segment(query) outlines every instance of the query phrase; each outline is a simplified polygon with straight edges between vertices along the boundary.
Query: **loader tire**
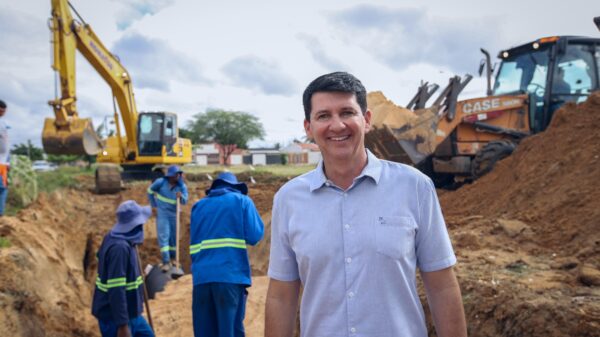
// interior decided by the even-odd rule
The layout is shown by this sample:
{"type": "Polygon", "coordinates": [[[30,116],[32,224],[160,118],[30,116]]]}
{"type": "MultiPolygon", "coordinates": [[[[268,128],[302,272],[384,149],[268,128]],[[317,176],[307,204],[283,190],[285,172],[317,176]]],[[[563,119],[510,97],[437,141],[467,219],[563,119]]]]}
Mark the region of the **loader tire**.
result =
{"type": "Polygon", "coordinates": [[[96,170],[95,177],[95,181],[96,185],[95,192],[98,194],[114,194],[120,192],[121,188],[121,179],[120,166],[113,164],[99,164],[96,170]]]}
{"type": "Polygon", "coordinates": [[[487,144],[476,154],[471,166],[471,172],[473,179],[477,179],[492,171],[492,170],[498,161],[511,155],[517,145],[513,142],[508,140],[498,140],[496,141],[491,141],[487,144]]]}

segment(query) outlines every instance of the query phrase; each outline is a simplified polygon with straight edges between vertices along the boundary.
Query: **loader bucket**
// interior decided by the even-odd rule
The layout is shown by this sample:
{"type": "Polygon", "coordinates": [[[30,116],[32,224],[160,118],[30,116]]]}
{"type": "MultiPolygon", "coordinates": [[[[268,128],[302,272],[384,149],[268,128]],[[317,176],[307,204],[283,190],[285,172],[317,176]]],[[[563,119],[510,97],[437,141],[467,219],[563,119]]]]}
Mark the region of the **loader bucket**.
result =
{"type": "Polygon", "coordinates": [[[435,151],[436,132],[438,123],[437,108],[430,108],[413,111],[396,105],[385,97],[381,92],[371,92],[367,98],[369,108],[372,112],[371,123],[371,130],[365,135],[365,145],[380,158],[412,165],[418,164],[435,151]]]}
{"type": "Polygon", "coordinates": [[[103,146],[102,142],[94,130],[91,119],[72,119],[69,124],[62,127],[57,127],[55,119],[46,117],[42,137],[42,142],[45,152],[49,154],[64,155],[96,155],[102,150],[103,146]]]}

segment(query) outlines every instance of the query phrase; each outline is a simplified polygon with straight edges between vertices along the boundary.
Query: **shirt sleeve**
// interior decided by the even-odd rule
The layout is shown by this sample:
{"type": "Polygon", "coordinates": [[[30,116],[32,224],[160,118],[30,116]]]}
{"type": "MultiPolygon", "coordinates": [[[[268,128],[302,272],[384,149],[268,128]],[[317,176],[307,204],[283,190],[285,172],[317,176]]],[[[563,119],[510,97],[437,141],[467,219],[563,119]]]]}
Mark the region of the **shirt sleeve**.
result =
{"type": "Polygon", "coordinates": [[[456,260],[441,209],[433,183],[430,178],[423,178],[418,181],[417,186],[417,198],[419,211],[418,228],[416,236],[416,244],[417,264],[420,269],[425,272],[437,271],[451,266],[455,264],[456,260]]]}
{"type": "Polygon", "coordinates": [[[188,198],[188,191],[187,187],[185,183],[181,182],[181,203],[183,205],[187,204],[188,198]]]}
{"type": "Polygon", "coordinates": [[[295,253],[290,245],[288,228],[287,217],[281,201],[281,196],[278,192],[274,198],[272,214],[271,229],[271,237],[270,256],[268,272],[269,277],[281,281],[294,281],[299,279],[299,272],[295,253]]]}
{"type": "Polygon", "coordinates": [[[107,278],[106,282],[109,302],[113,321],[117,326],[127,324],[129,320],[126,295],[126,274],[129,257],[129,251],[126,246],[116,245],[108,250],[106,254],[107,268],[107,278]]]}
{"type": "Polygon", "coordinates": [[[148,187],[147,191],[148,195],[148,199],[150,203],[151,207],[155,208],[157,205],[155,194],[159,190],[162,179],[163,178],[160,178],[156,180],[148,187]]]}
{"type": "Polygon", "coordinates": [[[244,206],[243,208],[245,240],[247,244],[254,245],[258,243],[263,237],[264,233],[264,225],[259,213],[250,197],[244,196],[244,206]]]}

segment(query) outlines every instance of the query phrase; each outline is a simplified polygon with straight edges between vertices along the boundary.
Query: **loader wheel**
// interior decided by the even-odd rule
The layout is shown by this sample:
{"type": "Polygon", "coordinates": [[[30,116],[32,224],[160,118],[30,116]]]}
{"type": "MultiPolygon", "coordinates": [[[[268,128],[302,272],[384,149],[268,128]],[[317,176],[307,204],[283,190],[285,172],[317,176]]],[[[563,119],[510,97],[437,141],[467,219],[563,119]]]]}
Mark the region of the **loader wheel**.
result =
{"type": "Polygon", "coordinates": [[[97,167],[95,175],[96,189],[95,189],[97,194],[114,194],[120,192],[121,188],[121,179],[120,166],[113,164],[101,164],[97,167]]]}
{"type": "Polygon", "coordinates": [[[492,141],[487,144],[476,154],[471,166],[471,172],[473,179],[477,179],[492,171],[496,163],[500,160],[511,155],[517,145],[509,140],[499,140],[497,141],[492,141]]]}

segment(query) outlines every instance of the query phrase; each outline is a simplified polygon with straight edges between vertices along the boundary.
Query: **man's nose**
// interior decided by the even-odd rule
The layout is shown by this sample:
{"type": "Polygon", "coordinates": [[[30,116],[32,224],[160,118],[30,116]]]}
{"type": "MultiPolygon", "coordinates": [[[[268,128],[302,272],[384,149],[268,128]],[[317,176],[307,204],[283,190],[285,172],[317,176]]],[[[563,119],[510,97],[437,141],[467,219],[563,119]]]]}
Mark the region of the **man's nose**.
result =
{"type": "Polygon", "coordinates": [[[333,116],[333,117],[331,120],[330,129],[331,129],[335,131],[340,130],[342,130],[346,128],[346,125],[344,121],[338,116],[333,116]]]}

